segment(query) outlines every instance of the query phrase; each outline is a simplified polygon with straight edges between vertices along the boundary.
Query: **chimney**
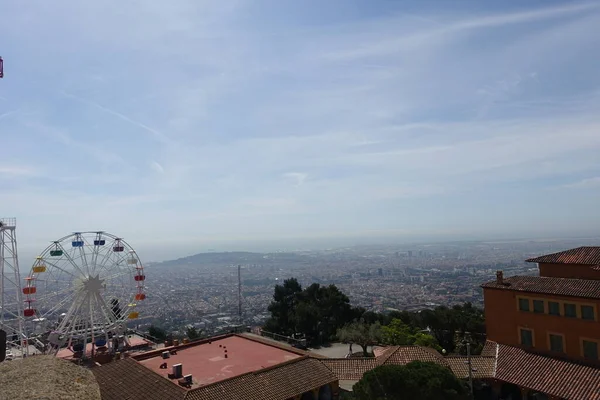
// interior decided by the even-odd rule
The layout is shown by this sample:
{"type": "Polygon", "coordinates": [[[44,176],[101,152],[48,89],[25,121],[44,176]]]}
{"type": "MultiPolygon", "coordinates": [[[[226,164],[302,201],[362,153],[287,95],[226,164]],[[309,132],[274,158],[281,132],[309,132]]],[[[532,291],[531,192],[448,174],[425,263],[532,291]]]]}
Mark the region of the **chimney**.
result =
{"type": "Polygon", "coordinates": [[[181,378],[183,375],[182,364],[180,363],[178,364],[174,364],[172,367],[172,373],[174,376],[174,378],[181,378]]]}
{"type": "Polygon", "coordinates": [[[503,276],[503,272],[502,270],[498,270],[496,273],[496,283],[500,285],[503,285],[504,283],[503,276]]]}
{"type": "Polygon", "coordinates": [[[165,359],[169,358],[170,356],[170,352],[168,351],[163,351],[162,354],[162,358],[165,359]]]}

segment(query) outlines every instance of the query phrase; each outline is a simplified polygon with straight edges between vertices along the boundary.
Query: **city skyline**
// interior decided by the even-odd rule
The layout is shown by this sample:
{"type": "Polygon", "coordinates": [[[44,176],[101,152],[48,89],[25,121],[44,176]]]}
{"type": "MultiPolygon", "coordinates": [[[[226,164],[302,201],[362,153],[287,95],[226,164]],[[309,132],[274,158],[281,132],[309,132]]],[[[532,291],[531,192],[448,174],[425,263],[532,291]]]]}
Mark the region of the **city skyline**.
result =
{"type": "Polygon", "coordinates": [[[104,230],[124,237],[149,260],[175,258],[208,249],[262,249],[269,243],[357,244],[361,241],[592,236],[600,236],[597,203],[600,193],[600,169],[597,158],[600,142],[600,76],[600,59],[595,38],[600,34],[600,7],[597,3],[549,1],[486,3],[468,1],[389,2],[347,1],[287,3],[272,1],[201,2],[182,0],[163,5],[108,2],[88,4],[67,0],[51,4],[38,1],[6,4],[0,17],[0,50],[6,74],[0,82],[0,205],[4,217],[17,216],[20,249],[33,255],[51,241],[75,231],[104,230]]]}

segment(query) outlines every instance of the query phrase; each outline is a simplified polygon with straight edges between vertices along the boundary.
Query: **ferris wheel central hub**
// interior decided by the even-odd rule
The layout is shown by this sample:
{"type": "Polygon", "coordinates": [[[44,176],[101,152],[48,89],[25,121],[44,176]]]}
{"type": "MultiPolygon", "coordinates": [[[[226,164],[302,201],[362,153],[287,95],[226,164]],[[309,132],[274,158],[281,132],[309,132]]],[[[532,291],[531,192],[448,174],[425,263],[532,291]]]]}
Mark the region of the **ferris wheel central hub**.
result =
{"type": "Polygon", "coordinates": [[[84,291],[90,294],[100,293],[100,292],[105,286],[105,279],[100,279],[99,274],[95,276],[90,276],[85,279],[81,282],[81,286],[80,290],[84,291]]]}

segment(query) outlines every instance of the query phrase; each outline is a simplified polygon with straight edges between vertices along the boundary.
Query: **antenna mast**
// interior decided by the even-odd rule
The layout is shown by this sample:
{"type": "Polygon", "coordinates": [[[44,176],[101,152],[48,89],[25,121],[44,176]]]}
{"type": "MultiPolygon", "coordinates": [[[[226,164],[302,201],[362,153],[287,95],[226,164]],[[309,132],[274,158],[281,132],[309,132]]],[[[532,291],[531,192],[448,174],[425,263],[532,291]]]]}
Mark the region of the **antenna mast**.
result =
{"type": "Polygon", "coordinates": [[[241,265],[238,265],[238,312],[239,322],[242,323],[242,300],[241,281],[241,265]]]}

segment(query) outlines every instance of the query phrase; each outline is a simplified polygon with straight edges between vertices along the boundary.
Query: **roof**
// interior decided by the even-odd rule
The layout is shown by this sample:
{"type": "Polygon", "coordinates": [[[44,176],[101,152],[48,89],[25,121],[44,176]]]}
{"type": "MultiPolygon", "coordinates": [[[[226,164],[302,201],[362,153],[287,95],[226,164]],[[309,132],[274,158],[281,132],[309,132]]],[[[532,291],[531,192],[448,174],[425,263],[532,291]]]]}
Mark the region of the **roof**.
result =
{"type": "Polygon", "coordinates": [[[155,373],[131,358],[121,360],[112,362],[92,369],[100,388],[101,395],[103,400],[131,400],[135,399],[156,400],[180,400],[184,398],[185,390],[169,380],[155,373]]]}
{"type": "Polygon", "coordinates": [[[585,365],[528,352],[519,348],[500,344],[496,344],[498,351],[498,357],[495,378],[507,382],[523,387],[558,397],[573,400],[600,400],[600,369],[585,365]]]}
{"type": "MultiPolygon", "coordinates": [[[[472,373],[472,377],[476,379],[493,378],[495,373],[496,357],[494,356],[472,356],[471,359],[472,373]]],[[[445,359],[454,374],[460,379],[465,379],[469,377],[468,358],[465,356],[450,356],[445,359]]]]}
{"type": "Polygon", "coordinates": [[[433,362],[444,366],[448,366],[448,364],[443,356],[433,349],[419,346],[390,346],[383,351],[379,356],[370,358],[355,358],[325,359],[319,360],[325,365],[341,380],[348,380],[352,381],[361,379],[364,373],[381,365],[405,365],[413,361],[433,362]]]}
{"type": "Polygon", "coordinates": [[[378,359],[380,365],[405,365],[413,361],[433,362],[444,366],[448,366],[445,358],[438,352],[434,349],[431,348],[413,345],[414,346],[393,346],[390,352],[382,354],[378,359]]]}
{"type": "Polygon", "coordinates": [[[186,395],[185,400],[210,400],[214,399],[227,400],[245,399],[250,400],[283,400],[301,395],[308,390],[312,390],[339,380],[320,360],[307,357],[302,357],[277,366],[246,374],[203,387],[191,390],[186,395]]]}
{"type": "Polygon", "coordinates": [[[136,399],[153,400],[211,400],[246,399],[283,400],[294,397],[338,380],[334,373],[319,360],[296,352],[288,352],[288,346],[272,346],[271,342],[247,338],[237,335],[228,335],[210,339],[177,347],[177,353],[164,360],[159,356],[165,349],[141,354],[137,357],[140,361],[130,358],[117,361],[92,369],[98,383],[103,400],[132,400],[136,399]],[[194,386],[188,390],[178,385],[176,380],[171,380],[162,375],[170,372],[170,368],[156,370],[144,364],[156,361],[158,356],[161,363],[166,361],[168,365],[181,362],[183,364],[184,374],[193,373],[194,386]],[[218,369],[218,375],[194,375],[191,361],[185,362],[185,350],[208,350],[210,354],[192,354],[194,360],[204,368],[208,364],[208,372],[218,369]],[[242,354],[245,350],[238,348],[250,344],[252,354],[245,354],[251,370],[235,374],[236,370],[234,365],[220,365],[224,361],[235,363],[235,354],[242,354]],[[210,357],[215,349],[225,352],[218,344],[225,345],[232,355],[226,359],[219,357],[210,357]],[[282,354],[292,358],[286,361],[275,357],[282,354]],[[259,366],[261,362],[266,363],[264,367],[259,366]],[[258,370],[251,369],[258,364],[258,370]]]}
{"type": "Polygon", "coordinates": [[[532,276],[512,276],[514,277],[504,278],[503,283],[499,283],[495,280],[486,283],[480,286],[485,289],[495,289],[515,291],[576,297],[594,299],[600,299],[600,280],[590,280],[567,278],[544,277],[532,276]]]}
{"type": "Polygon", "coordinates": [[[302,357],[302,355],[290,351],[291,347],[274,346],[272,343],[259,341],[236,335],[230,335],[207,341],[202,341],[176,347],[168,359],[162,359],[162,351],[153,352],[152,356],[144,355],[139,357],[140,363],[166,379],[172,371],[172,365],[182,363],[183,375],[191,374],[193,381],[191,388],[210,384],[250,372],[264,369],[294,359],[302,357]],[[163,363],[167,363],[167,368],[160,368],[163,363]]]}
{"type": "Polygon", "coordinates": [[[360,380],[365,372],[372,370],[379,365],[376,358],[350,358],[346,359],[322,359],[321,362],[326,366],[341,380],[360,380]]]}
{"type": "Polygon", "coordinates": [[[575,264],[592,265],[596,265],[600,264],[600,246],[584,246],[560,252],[529,259],[526,260],[527,262],[542,263],[575,264]]]}

